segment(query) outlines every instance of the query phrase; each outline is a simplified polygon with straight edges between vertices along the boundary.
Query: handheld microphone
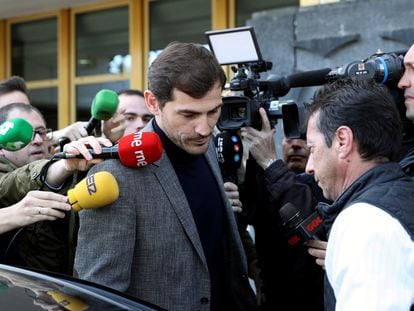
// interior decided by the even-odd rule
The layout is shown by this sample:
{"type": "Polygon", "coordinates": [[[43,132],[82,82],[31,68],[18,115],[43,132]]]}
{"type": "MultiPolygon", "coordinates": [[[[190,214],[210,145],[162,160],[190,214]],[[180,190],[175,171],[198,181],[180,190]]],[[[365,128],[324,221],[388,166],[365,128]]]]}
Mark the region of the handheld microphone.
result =
{"type": "MultiPolygon", "coordinates": [[[[111,90],[105,89],[101,89],[95,96],[92,103],[91,108],[91,116],[85,128],[89,136],[95,128],[99,125],[101,120],[107,120],[113,116],[117,110],[119,102],[117,93],[111,90]]],[[[60,150],[63,150],[64,145],[70,142],[70,139],[67,137],[61,137],[59,140],[59,144],[60,150]]]]}
{"type": "MultiPolygon", "coordinates": [[[[135,168],[144,166],[153,163],[161,158],[163,149],[160,137],[154,132],[136,132],[123,137],[119,140],[118,144],[112,147],[102,147],[102,153],[97,154],[91,149],[88,150],[94,158],[105,159],[119,159],[124,166],[135,168]]],[[[75,155],[64,152],[60,152],[53,155],[54,158],[60,159],[83,158],[83,155],[75,155]]]]}
{"type": "Polygon", "coordinates": [[[299,210],[292,203],[288,202],[279,209],[279,214],[283,222],[283,226],[287,229],[286,235],[288,240],[288,244],[292,246],[305,242],[311,239],[316,240],[320,240],[317,234],[323,227],[323,222],[321,218],[317,212],[312,213],[311,215],[304,219],[299,210]]]}
{"type": "Polygon", "coordinates": [[[98,92],[95,96],[91,106],[91,117],[86,126],[86,130],[89,134],[99,125],[101,120],[108,120],[114,115],[117,110],[119,101],[117,93],[111,90],[103,89],[98,92]]]}
{"type": "Polygon", "coordinates": [[[103,207],[117,200],[119,196],[119,189],[118,184],[114,176],[110,173],[106,171],[102,171],[89,175],[82,180],[73,188],[67,191],[68,198],[73,210],[78,212],[83,209],[91,209],[103,207]]]}
{"type": "Polygon", "coordinates": [[[19,150],[23,148],[31,142],[33,138],[33,133],[34,133],[32,125],[27,121],[21,118],[13,118],[8,120],[7,120],[0,125],[0,148],[9,151],[15,151],[19,150]]]}
{"type": "Polygon", "coordinates": [[[240,136],[234,132],[225,131],[220,133],[215,136],[214,141],[218,158],[219,165],[224,181],[229,181],[237,184],[238,180],[237,175],[237,171],[240,167],[242,161],[243,151],[243,145],[240,136]]]}

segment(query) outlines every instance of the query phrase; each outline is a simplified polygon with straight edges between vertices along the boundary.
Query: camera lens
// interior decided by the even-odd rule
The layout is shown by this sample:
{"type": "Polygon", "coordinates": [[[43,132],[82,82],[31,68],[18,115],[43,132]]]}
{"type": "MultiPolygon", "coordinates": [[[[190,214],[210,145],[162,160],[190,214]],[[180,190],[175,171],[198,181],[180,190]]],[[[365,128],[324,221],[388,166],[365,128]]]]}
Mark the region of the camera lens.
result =
{"type": "Polygon", "coordinates": [[[230,111],[230,118],[233,119],[245,119],[246,117],[246,107],[244,106],[234,106],[236,107],[232,107],[230,111]]]}

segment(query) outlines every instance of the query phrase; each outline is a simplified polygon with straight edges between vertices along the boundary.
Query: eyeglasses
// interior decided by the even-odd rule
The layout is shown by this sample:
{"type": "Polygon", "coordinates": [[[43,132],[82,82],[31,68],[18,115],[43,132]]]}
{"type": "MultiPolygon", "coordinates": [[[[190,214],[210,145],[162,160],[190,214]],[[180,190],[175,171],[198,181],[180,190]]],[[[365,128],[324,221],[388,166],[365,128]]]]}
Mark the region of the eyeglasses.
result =
{"type": "Polygon", "coordinates": [[[36,134],[39,134],[42,139],[46,141],[47,140],[51,140],[52,137],[51,132],[52,134],[52,129],[50,128],[38,128],[33,131],[33,139],[35,138],[36,134]]]}

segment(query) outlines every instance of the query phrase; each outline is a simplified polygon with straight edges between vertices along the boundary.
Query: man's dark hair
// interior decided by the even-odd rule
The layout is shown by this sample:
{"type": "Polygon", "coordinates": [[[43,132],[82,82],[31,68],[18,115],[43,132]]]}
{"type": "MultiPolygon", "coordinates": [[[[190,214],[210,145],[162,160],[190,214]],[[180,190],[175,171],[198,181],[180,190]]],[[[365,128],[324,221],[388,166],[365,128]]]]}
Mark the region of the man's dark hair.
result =
{"type": "Polygon", "coordinates": [[[117,93],[118,97],[120,95],[131,95],[139,96],[144,98],[144,95],[142,91],[135,89],[122,89],[124,90],[119,90],[117,93]]]}
{"type": "Polygon", "coordinates": [[[46,122],[42,114],[39,109],[38,109],[34,106],[23,103],[14,103],[7,105],[0,108],[0,125],[4,122],[9,119],[9,112],[15,109],[21,111],[27,112],[29,113],[33,111],[38,113],[42,118],[46,125],[46,122]]]}
{"type": "Polygon", "coordinates": [[[0,95],[2,95],[10,93],[15,91],[19,91],[23,93],[28,97],[29,97],[27,87],[25,82],[24,79],[18,76],[12,76],[2,81],[0,81],[0,95]]]}
{"type": "Polygon", "coordinates": [[[218,81],[224,89],[226,78],[223,70],[214,55],[207,49],[200,44],[173,42],[168,45],[154,61],[149,68],[148,79],[148,87],[153,93],[162,108],[166,102],[173,100],[172,94],[174,88],[194,98],[202,98],[218,81]]]}
{"type": "Polygon", "coordinates": [[[402,129],[400,117],[393,99],[387,88],[371,79],[350,78],[346,78],[321,87],[315,96],[313,104],[309,108],[309,116],[317,112],[320,113],[317,122],[318,128],[324,136],[326,143],[329,148],[332,144],[332,140],[338,127],[343,126],[348,126],[352,131],[360,154],[363,159],[368,160],[378,159],[385,157],[391,160],[397,160],[401,147],[402,133],[402,129]]]}

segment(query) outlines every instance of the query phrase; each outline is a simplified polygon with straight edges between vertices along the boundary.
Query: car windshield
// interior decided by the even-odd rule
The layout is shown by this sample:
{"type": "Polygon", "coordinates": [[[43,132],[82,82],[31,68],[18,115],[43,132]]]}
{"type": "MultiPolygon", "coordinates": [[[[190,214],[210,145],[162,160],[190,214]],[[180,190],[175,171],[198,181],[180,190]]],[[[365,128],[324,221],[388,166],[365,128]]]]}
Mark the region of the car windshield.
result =
{"type": "Polygon", "coordinates": [[[5,265],[0,265],[0,305],[10,310],[75,310],[79,311],[86,310],[163,310],[156,307],[102,286],[68,277],[61,277],[48,275],[41,273],[5,265]]]}

